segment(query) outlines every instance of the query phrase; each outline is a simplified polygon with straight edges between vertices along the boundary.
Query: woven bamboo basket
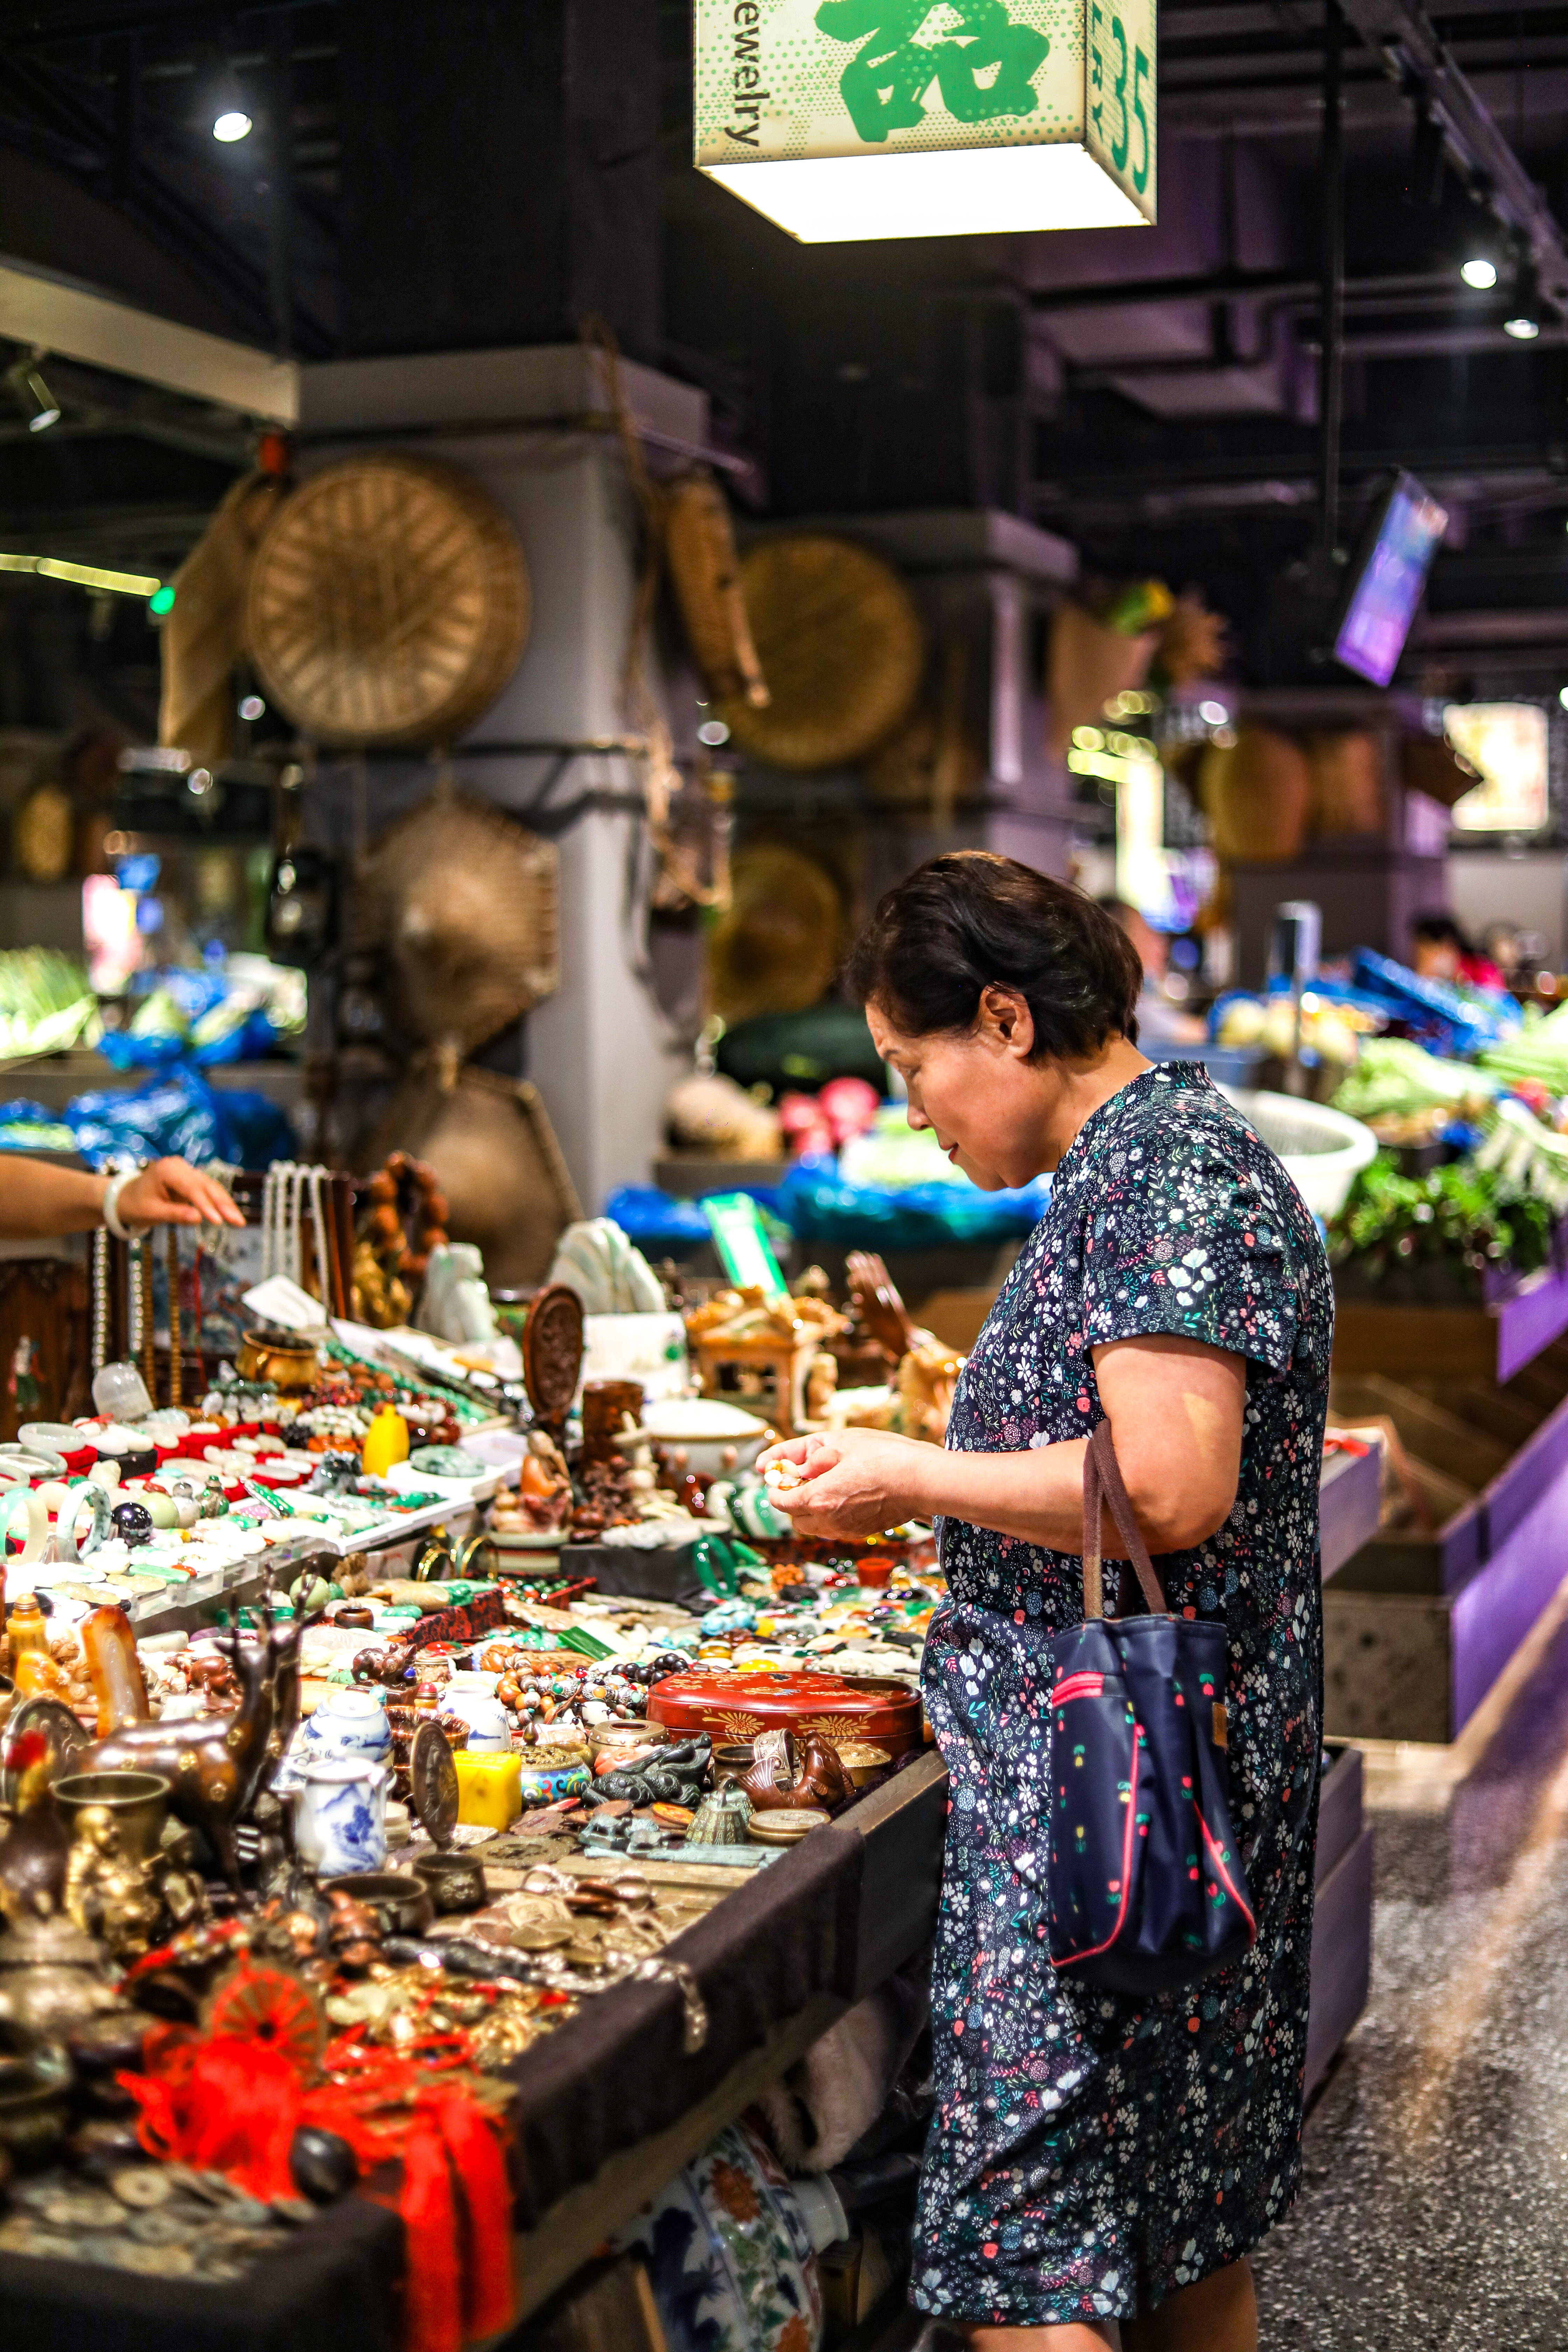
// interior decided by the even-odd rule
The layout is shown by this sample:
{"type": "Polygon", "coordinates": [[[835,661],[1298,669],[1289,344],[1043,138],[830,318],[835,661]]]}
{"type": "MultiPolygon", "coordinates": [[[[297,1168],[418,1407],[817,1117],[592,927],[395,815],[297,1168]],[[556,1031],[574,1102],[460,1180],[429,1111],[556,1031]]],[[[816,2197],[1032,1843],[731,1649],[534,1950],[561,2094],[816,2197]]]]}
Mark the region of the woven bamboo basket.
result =
{"type": "Polygon", "coordinates": [[[662,491],[665,557],[693,656],[712,697],[723,702],[742,698],[753,708],[766,708],[771,698],[752,635],[729,508],[716,481],[707,468],[694,468],[662,491]]]}
{"type": "Polygon", "coordinates": [[[489,804],[443,786],[385,832],[374,845],[357,882],[353,914],[357,947],[381,951],[390,965],[399,1016],[414,1038],[470,1051],[557,989],[560,982],[557,849],[489,804]]]}
{"type": "Polygon", "coordinates": [[[843,905],[833,877],[816,860],[786,844],[763,842],[738,852],[733,864],[731,901],[708,937],[713,1009],[731,1025],[763,1014],[802,1012],[817,1003],[832,985],[842,948],[843,905]]]}
{"type": "Polygon", "coordinates": [[[530,633],[531,596],[525,561],[510,521],[478,483],[449,466],[396,452],[380,451],[340,460],[310,477],[281,505],[256,551],[250,572],[246,626],[249,653],[274,699],[298,727],[322,743],[365,746],[450,743],[479,719],[515,669],[530,633]]]}
{"type": "Polygon", "coordinates": [[[1233,746],[1210,745],[1203,755],[1198,772],[1199,799],[1210,823],[1215,851],[1220,858],[1231,863],[1279,863],[1298,855],[1304,840],[1310,796],[1310,778],[1306,757],[1294,741],[1268,729],[1242,728],[1233,746]]]}
{"type": "Polygon", "coordinates": [[[926,654],[920,615],[898,574],[882,560],[853,543],[824,534],[798,533],[764,540],[747,551],[741,569],[744,603],[771,700],[761,709],[740,698],[725,702],[722,711],[737,744],[753,757],[782,768],[803,771],[856,763],[872,752],[906,718],[919,689],[926,654]]]}
{"type": "Polygon", "coordinates": [[[530,1286],[544,1280],[562,1231],[583,1213],[538,1090],[481,1070],[442,1071],[428,1058],[403,1078],[374,1136],[361,1155],[366,1167],[379,1166],[393,1147],[410,1150],[433,1169],[447,1205],[447,1231],[453,1240],[476,1244],[482,1253],[488,1282],[500,1289],[530,1286]]]}

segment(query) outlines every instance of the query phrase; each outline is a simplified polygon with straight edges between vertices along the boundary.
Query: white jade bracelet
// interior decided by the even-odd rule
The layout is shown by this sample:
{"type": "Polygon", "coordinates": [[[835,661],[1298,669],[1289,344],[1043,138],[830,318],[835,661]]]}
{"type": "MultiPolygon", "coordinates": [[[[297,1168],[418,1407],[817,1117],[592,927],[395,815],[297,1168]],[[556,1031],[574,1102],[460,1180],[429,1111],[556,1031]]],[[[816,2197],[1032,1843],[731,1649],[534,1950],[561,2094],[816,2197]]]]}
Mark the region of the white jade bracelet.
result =
{"type": "Polygon", "coordinates": [[[124,1243],[137,1238],[147,1230],[146,1226],[127,1227],[121,1220],[118,1205],[120,1197],[124,1188],[140,1171],[132,1168],[110,1176],[107,1184],[101,1205],[101,1223],[114,1237],[124,1243]]]}

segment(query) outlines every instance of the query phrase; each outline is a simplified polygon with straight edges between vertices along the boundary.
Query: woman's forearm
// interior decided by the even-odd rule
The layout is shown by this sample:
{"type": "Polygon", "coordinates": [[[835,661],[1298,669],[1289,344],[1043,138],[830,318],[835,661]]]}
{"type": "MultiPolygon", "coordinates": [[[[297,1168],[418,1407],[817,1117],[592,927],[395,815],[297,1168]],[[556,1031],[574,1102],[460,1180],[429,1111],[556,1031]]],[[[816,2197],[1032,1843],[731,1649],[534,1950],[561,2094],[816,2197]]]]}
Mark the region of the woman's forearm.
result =
{"type": "Polygon", "coordinates": [[[108,1178],[86,1171],[67,1169],[20,1155],[0,1154],[0,1236],[27,1240],[95,1229],[102,1221],[102,1206],[108,1178]]]}
{"type": "MultiPolygon", "coordinates": [[[[924,1445],[913,1470],[920,1492],[918,1517],[947,1516],[1047,1549],[1076,1554],[1082,1538],[1085,1441],[1079,1440],[1006,1453],[957,1452],[924,1445]]],[[[1107,1521],[1107,1551],[1113,1557],[1116,1548],[1114,1528],[1107,1521]]]]}

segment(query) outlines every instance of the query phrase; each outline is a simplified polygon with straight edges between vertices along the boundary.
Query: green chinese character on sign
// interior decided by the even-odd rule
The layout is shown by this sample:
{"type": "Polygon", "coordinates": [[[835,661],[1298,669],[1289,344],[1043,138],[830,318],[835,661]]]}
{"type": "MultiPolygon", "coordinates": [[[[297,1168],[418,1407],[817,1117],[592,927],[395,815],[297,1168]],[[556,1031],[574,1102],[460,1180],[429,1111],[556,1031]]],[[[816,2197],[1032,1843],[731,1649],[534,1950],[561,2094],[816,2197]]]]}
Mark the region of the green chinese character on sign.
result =
{"type": "Polygon", "coordinates": [[[924,119],[926,97],[934,80],[947,110],[960,121],[976,123],[1033,112],[1038,100],[1031,80],[1049,51],[1048,37],[1010,19],[1004,0],[957,0],[934,7],[930,0],[824,0],[816,16],[816,28],[836,40],[862,44],[840,78],[840,90],[858,136],[868,142],[881,142],[889,131],[913,128],[924,119]],[[942,20],[942,37],[921,41],[916,37],[933,16],[942,20]]]}

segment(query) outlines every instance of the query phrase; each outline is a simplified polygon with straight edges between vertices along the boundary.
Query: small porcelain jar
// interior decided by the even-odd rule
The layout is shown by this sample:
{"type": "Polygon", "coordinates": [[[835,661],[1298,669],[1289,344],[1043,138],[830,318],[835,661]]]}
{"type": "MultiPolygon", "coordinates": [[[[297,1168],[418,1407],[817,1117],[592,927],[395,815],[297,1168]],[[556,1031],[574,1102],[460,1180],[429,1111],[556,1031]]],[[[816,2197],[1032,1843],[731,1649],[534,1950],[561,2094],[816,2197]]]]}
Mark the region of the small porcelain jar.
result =
{"type": "Polygon", "coordinates": [[[384,1868],[387,1853],[385,1811],[388,1775],[382,1766],[367,1759],[342,1756],[323,1756],[306,1762],[300,1771],[294,1822],[295,1846],[301,1860],[322,1879],[384,1868]]]}
{"type": "Polygon", "coordinates": [[[384,1711],[384,1696],[374,1687],[360,1685],[335,1691],[314,1710],[305,1727],[307,1752],[363,1756],[380,1762],[389,1753],[391,1739],[384,1711]]]}
{"type": "Polygon", "coordinates": [[[468,1752],[499,1752],[510,1748],[510,1739],[506,1712],[495,1691],[499,1678],[496,1675],[465,1671],[451,1675],[441,1705],[441,1711],[457,1717],[469,1726],[468,1752]]]}

